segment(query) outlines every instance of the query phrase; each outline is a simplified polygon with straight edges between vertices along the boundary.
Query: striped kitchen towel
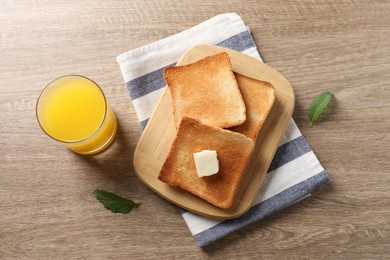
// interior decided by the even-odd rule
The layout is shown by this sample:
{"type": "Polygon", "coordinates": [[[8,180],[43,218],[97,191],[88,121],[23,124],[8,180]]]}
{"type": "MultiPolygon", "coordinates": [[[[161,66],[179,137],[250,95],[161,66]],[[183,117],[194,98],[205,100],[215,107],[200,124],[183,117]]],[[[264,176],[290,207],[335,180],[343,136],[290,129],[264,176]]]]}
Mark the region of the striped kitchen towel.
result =
{"type": "MultiPolygon", "coordinates": [[[[153,110],[165,88],[165,83],[162,72],[165,66],[174,65],[185,51],[191,47],[202,44],[217,45],[239,51],[260,60],[260,56],[248,28],[236,13],[229,13],[216,16],[185,31],[142,47],[124,53],[116,57],[142,128],[145,127],[153,110]]],[[[183,210],[182,215],[199,247],[203,247],[233,232],[273,214],[290,205],[310,195],[310,193],[318,187],[328,182],[328,174],[323,168],[303,136],[292,119],[290,119],[288,126],[269,169],[261,189],[250,210],[239,218],[228,220],[218,220],[206,218],[183,210]]]]}

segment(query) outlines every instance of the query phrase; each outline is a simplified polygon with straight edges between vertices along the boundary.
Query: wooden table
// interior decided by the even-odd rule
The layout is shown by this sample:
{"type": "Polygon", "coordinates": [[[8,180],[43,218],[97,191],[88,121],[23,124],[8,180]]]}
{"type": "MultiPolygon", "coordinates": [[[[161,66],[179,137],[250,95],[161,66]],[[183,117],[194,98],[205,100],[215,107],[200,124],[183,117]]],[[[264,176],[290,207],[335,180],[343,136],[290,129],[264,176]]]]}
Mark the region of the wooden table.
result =
{"type": "Polygon", "coordinates": [[[263,259],[318,259],[384,259],[390,257],[390,202],[389,198],[390,176],[390,1],[384,1],[207,1],[55,1],[3,1],[0,7],[0,259],[117,259],[186,258],[201,259],[214,257],[234,259],[250,258],[263,259]],[[198,248],[176,207],[170,204],[150,190],[137,178],[132,166],[132,158],[141,130],[115,58],[119,54],[182,31],[218,14],[227,12],[237,12],[249,27],[265,61],[284,75],[295,89],[296,105],[293,117],[331,177],[330,183],[314,192],[312,196],[274,216],[243,229],[203,249],[198,248]],[[70,73],[77,73],[90,77],[100,84],[117,114],[120,125],[115,143],[104,153],[91,157],[78,156],[46,136],[38,126],[35,116],[35,102],[42,88],[53,78],[70,73]],[[112,213],[102,207],[91,194],[97,188],[106,189],[141,202],[141,207],[126,215],[112,213]],[[311,129],[308,124],[307,115],[312,98],[323,91],[332,91],[336,97],[326,116],[311,129]]]}

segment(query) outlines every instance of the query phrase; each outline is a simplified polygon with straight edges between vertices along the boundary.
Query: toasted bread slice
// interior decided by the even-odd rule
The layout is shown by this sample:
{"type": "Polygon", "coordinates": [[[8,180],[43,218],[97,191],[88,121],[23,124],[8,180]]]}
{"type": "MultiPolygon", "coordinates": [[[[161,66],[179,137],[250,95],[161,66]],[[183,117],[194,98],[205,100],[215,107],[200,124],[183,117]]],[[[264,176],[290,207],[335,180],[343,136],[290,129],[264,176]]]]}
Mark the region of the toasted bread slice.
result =
{"type": "Polygon", "coordinates": [[[237,81],[246,106],[246,120],[243,124],[229,129],[235,132],[238,132],[246,136],[251,138],[255,141],[259,132],[265,121],[271,109],[275,99],[275,89],[270,83],[252,78],[236,73],[235,72],[235,76],[237,81]]]}
{"type": "Polygon", "coordinates": [[[241,134],[217,127],[205,125],[194,119],[183,117],[176,136],[158,177],[162,181],[171,185],[178,186],[220,208],[228,208],[232,206],[238,187],[254,149],[254,144],[253,140],[241,134]],[[202,151],[203,150],[216,150],[219,163],[219,170],[217,174],[205,177],[198,177],[194,160],[193,153],[202,151]]]}
{"type": "Polygon", "coordinates": [[[164,77],[171,94],[175,124],[177,128],[181,119],[184,115],[198,120],[205,124],[225,128],[242,124],[246,118],[246,108],[233,73],[229,55],[225,52],[221,52],[204,58],[193,63],[181,66],[172,66],[164,69],[164,77]]]}

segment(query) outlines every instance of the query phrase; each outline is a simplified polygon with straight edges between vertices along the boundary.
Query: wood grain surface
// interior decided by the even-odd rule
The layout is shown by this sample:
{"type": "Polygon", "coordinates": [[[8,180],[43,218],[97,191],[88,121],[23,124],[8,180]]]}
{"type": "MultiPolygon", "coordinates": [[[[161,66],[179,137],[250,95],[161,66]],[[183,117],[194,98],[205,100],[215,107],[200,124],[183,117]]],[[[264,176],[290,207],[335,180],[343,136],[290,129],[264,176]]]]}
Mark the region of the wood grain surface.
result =
{"type": "Polygon", "coordinates": [[[299,1],[202,1],[137,1],[98,1],[0,0],[0,233],[0,259],[167,259],[178,258],[205,259],[212,258],[249,259],[388,259],[390,255],[390,150],[390,1],[307,0],[299,1]],[[137,178],[132,165],[133,151],[142,132],[115,59],[117,55],[187,29],[219,13],[237,12],[249,27],[264,60],[284,75],[294,87],[296,100],[293,117],[331,178],[331,182],[314,192],[312,196],[263,221],[254,224],[222,239],[203,249],[198,248],[177,208],[154,193],[137,178]],[[70,73],[82,74],[95,80],[104,90],[119,119],[119,129],[117,137],[110,149],[96,156],[85,157],[76,155],[44,135],[35,119],[35,102],[42,88],[53,78],[70,73]],[[112,213],[104,209],[91,194],[95,188],[106,189],[144,203],[128,215],[112,213]],[[310,129],[306,115],[312,99],[324,90],[334,92],[335,99],[325,117],[310,129]]]}

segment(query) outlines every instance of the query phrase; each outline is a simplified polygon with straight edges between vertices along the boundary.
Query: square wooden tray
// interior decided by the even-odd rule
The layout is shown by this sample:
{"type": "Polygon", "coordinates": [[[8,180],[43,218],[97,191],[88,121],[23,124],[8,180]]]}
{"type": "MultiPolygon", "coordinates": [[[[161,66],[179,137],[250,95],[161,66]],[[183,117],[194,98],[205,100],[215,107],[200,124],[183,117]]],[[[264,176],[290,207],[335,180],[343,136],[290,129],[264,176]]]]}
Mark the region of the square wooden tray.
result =
{"type": "Polygon", "coordinates": [[[243,214],[249,209],[259,190],[269,166],[277,149],[280,140],[284,133],[294,108],[295,102],[294,92],[289,82],[279,73],[267,65],[251,57],[236,51],[217,46],[201,45],[190,49],[182,55],[177,65],[182,65],[194,62],[204,57],[224,51],[228,53],[232,63],[232,71],[261,80],[270,82],[275,88],[275,99],[274,104],[258,136],[255,151],[241,183],[232,207],[228,209],[221,209],[179,188],[170,186],[160,181],[157,177],[176,134],[174,123],[170,92],[168,88],[166,88],[147,125],[136,147],[133,164],[137,175],[146,185],[162,197],[184,209],[204,216],[221,219],[236,218],[243,214]]]}

